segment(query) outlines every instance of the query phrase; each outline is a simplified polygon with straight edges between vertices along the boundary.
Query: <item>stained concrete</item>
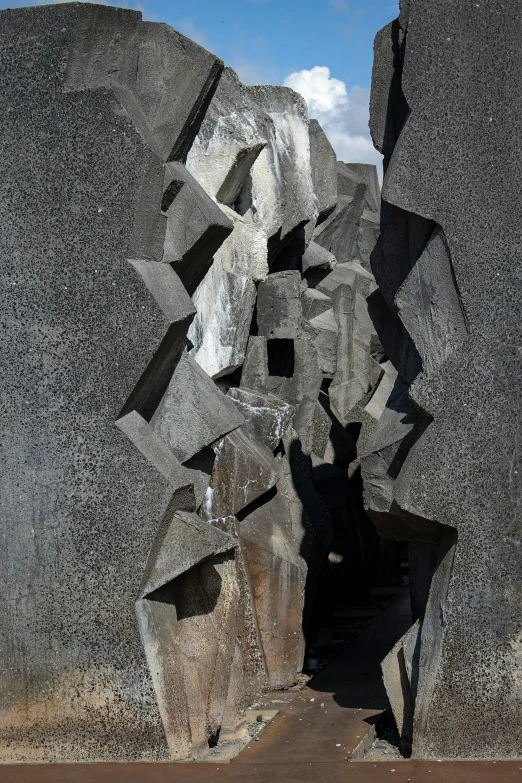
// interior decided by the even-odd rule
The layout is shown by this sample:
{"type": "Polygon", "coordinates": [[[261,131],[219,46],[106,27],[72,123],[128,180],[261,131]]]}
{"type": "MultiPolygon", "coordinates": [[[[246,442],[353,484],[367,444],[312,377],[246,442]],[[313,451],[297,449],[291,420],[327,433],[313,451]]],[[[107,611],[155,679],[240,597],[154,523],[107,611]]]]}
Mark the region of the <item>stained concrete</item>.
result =
{"type": "MultiPolygon", "coordinates": [[[[5,584],[1,720],[1,761],[160,761],[210,757],[216,744],[238,750],[246,738],[245,708],[268,688],[291,688],[299,681],[306,646],[323,625],[322,597],[329,605],[328,574],[333,525],[348,524],[347,474],[357,455],[344,422],[363,419],[362,404],[379,380],[382,355],[363,307],[374,280],[361,264],[367,217],[376,199],[373,168],[337,166],[332,147],[298,95],[283,87],[246,87],[213,55],[165,25],[142,23],[140,13],[88,4],[59,5],[2,12],[2,103],[7,123],[0,134],[4,160],[0,255],[5,267],[3,296],[7,428],[3,456],[5,584]],[[333,213],[341,180],[343,206],[350,204],[351,261],[344,264],[312,238],[315,227],[333,213]],[[353,303],[354,337],[348,336],[339,287],[353,303]],[[356,378],[356,394],[339,396],[339,388],[356,378]]],[[[336,213],[336,236],[342,236],[343,214],[336,213]]]]}
{"type": "MultiPolygon", "coordinates": [[[[372,268],[390,313],[403,327],[422,359],[414,377],[406,377],[409,397],[428,423],[414,444],[403,442],[400,468],[395,474],[391,515],[412,521],[420,534],[439,525],[440,549],[422,625],[412,752],[421,757],[510,758],[520,756],[520,625],[517,619],[522,574],[519,554],[520,524],[518,509],[521,476],[520,453],[520,300],[519,269],[520,224],[513,216],[520,212],[520,187],[513,161],[520,156],[518,65],[520,58],[519,5],[515,2],[455,4],[440,0],[413,0],[402,4],[401,18],[379,34],[376,43],[371,117],[373,137],[388,159],[382,190],[382,238],[372,258],[372,268]]],[[[389,319],[383,317],[378,328],[384,348],[389,319]]],[[[401,365],[390,355],[400,374],[401,365]]],[[[412,529],[407,538],[419,538],[412,529]]]]}

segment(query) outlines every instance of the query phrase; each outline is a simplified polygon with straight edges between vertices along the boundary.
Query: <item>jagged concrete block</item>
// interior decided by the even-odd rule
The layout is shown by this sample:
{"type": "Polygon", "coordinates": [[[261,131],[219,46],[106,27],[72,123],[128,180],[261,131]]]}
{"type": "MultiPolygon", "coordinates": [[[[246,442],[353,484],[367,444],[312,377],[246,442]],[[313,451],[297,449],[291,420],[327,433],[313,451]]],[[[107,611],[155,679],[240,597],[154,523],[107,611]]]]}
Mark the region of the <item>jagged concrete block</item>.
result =
{"type": "Polygon", "coordinates": [[[308,321],[309,326],[317,352],[320,369],[324,377],[331,378],[335,376],[337,368],[338,352],[338,336],[339,330],[338,323],[332,308],[316,316],[308,321]]]}
{"type": "Polygon", "coordinates": [[[249,276],[232,274],[224,269],[217,259],[193,297],[197,312],[188,334],[193,346],[192,355],[201,368],[214,379],[230,373],[242,365],[245,357],[251,321],[256,301],[256,286],[249,276]]]}
{"type": "Polygon", "coordinates": [[[268,234],[272,241],[269,245],[269,259],[274,258],[280,246],[290,239],[295,230],[310,222],[315,222],[318,215],[318,203],[314,192],[310,154],[309,119],[307,107],[302,96],[285,88],[266,86],[248,88],[249,95],[268,115],[273,123],[274,133],[267,148],[262,152],[252,168],[252,198],[262,206],[256,213],[256,222],[260,221],[267,225],[273,224],[268,234]],[[266,191],[266,178],[261,165],[262,159],[269,150],[273,161],[271,190],[275,190],[277,200],[274,205],[269,204],[272,193],[266,191]],[[273,214],[263,214],[268,207],[273,214]],[[291,93],[292,101],[287,100],[291,93]]]}
{"type": "Polygon", "coordinates": [[[312,119],[309,126],[310,144],[310,153],[314,191],[317,197],[319,213],[317,219],[317,223],[321,223],[329,216],[336,206],[337,198],[336,155],[329,141],[317,120],[312,119]]]}
{"type": "Polygon", "coordinates": [[[333,271],[318,284],[317,290],[331,297],[338,328],[337,355],[336,369],[330,388],[330,398],[340,421],[347,421],[351,411],[370,389],[374,380],[371,353],[372,342],[375,334],[375,328],[368,314],[366,297],[374,286],[373,276],[355,261],[337,265],[333,271]]]}
{"type": "Polygon", "coordinates": [[[233,229],[233,224],[220,208],[208,195],[181,163],[170,163],[166,165],[165,188],[162,205],[167,221],[163,258],[162,260],[171,264],[181,279],[189,293],[193,294],[212,264],[213,256],[233,229]]]}
{"type": "MultiPolygon", "coordinates": [[[[398,315],[421,360],[422,375],[406,378],[409,396],[428,424],[414,443],[397,444],[404,458],[394,481],[393,502],[398,514],[414,516],[418,527],[438,526],[440,543],[421,629],[412,752],[419,757],[516,757],[519,753],[520,702],[517,696],[520,647],[517,588],[522,580],[519,552],[520,526],[517,502],[521,478],[516,413],[520,408],[520,318],[520,290],[512,273],[518,263],[520,225],[510,219],[520,200],[518,177],[511,164],[519,146],[517,117],[521,101],[515,74],[520,57],[520,37],[513,22],[519,12],[517,3],[474,4],[473,13],[458,4],[418,0],[403,5],[399,20],[381,32],[376,45],[372,114],[373,136],[388,157],[383,186],[383,238],[372,257],[372,268],[392,318],[398,315]]],[[[380,324],[384,346],[387,321],[380,324]]]]}
{"type": "Polygon", "coordinates": [[[379,235],[379,200],[380,190],[375,166],[364,164],[348,164],[338,161],[337,168],[338,201],[335,208],[326,220],[318,225],[313,235],[314,241],[333,254],[340,264],[355,260],[362,264],[366,269],[370,270],[370,256],[379,235]]]}
{"type": "Polygon", "coordinates": [[[150,421],[150,426],[170,447],[175,456],[183,463],[227,433],[239,427],[244,423],[244,419],[235,405],[208,377],[190,355],[185,352],[180,359],[164,394],[150,421]]]}
{"type": "Polygon", "coordinates": [[[332,307],[332,301],[331,297],[313,288],[306,288],[302,293],[302,309],[304,318],[308,320],[320,315],[332,307]]]}
{"type": "Polygon", "coordinates": [[[331,428],[332,424],[329,416],[321,404],[318,401],[314,412],[313,428],[312,453],[323,459],[328,446],[331,428]]]}
{"type": "Polygon", "coordinates": [[[399,316],[421,357],[424,375],[429,376],[465,339],[467,335],[466,321],[454,282],[450,258],[446,242],[441,230],[436,228],[414,267],[394,297],[399,316]]]}
{"type": "Polygon", "coordinates": [[[368,297],[368,312],[386,354],[401,377],[405,382],[410,383],[420,374],[422,367],[422,361],[418,351],[396,312],[390,309],[379,288],[368,297]]]}
{"type": "Polygon", "coordinates": [[[259,284],[257,303],[257,323],[259,334],[264,337],[275,339],[293,339],[297,337],[300,331],[302,312],[301,306],[300,273],[295,271],[289,271],[272,274],[264,281],[259,284]]]}
{"type": "Polygon", "coordinates": [[[189,169],[203,186],[214,196],[221,195],[230,207],[234,202],[236,210],[256,227],[264,231],[268,238],[269,261],[273,260],[282,247],[292,238],[293,234],[308,222],[316,219],[318,212],[317,201],[313,187],[310,153],[309,120],[305,102],[301,97],[286,88],[274,87],[244,87],[231,69],[226,69],[187,162],[189,169]],[[239,186],[239,193],[232,203],[239,186]]]}
{"type": "Polygon", "coordinates": [[[246,218],[223,205],[221,209],[231,222],[234,228],[232,236],[226,240],[215,254],[215,262],[219,263],[226,271],[239,275],[246,275],[257,281],[263,280],[267,277],[269,270],[267,259],[267,235],[262,227],[255,226],[246,218]]]}
{"type": "Polygon", "coordinates": [[[271,688],[287,687],[295,683],[303,662],[304,650],[304,638],[302,624],[305,584],[307,571],[306,563],[299,554],[291,534],[291,522],[288,504],[284,495],[278,490],[237,524],[239,539],[251,590],[253,607],[262,644],[268,681],[271,688]]]}
{"type": "MultiPolygon", "coordinates": [[[[209,520],[210,524],[226,532],[236,540],[239,545],[235,550],[235,560],[237,577],[240,588],[240,595],[239,599],[242,624],[238,631],[237,646],[240,652],[241,666],[231,672],[231,684],[236,684],[237,692],[235,700],[235,707],[236,719],[241,727],[244,717],[244,707],[248,707],[258,700],[268,689],[267,669],[263,651],[263,646],[255,612],[248,574],[240,543],[240,534],[238,530],[238,520],[232,516],[209,520]]],[[[231,723],[233,723],[234,709],[234,705],[225,708],[231,712],[231,723]]],[[[227,727],[225,735],[231,731],[227,727]]]]}
{"type": "Polygon", "coordinates": [[[272,395],[264,395],[252,392],[246,389],[233,387],[229,389],[228,396],[234,400],[246,421],[245,427],[251,429],[254,437],[261,443],[273,451],[278,447],[286,429],[294,415],[295,407],[272,395]]]}
{"type": "Polygon", "coordinates": [[[414,714],[415,692],[412,676],[413,660],[417,644],[419,627],[417,622],[393,647],[381,664],[383,679],[401,741],[401,749],[408,756],[411,752],[414,714]]]}
{"type": "Polygon", "coordinates": [[[311,242],[306,249],[302,258],[302,270],[308,281],[309,285],[314,285],[327,274],[336,266],[337,261],[334,255],[326,250],[315,242],[311,242]]]}
{"type": "Polygon", "coordinates": [[[242,622],[234,551],[238,541],[225,532],[204,523],[197,516],[178,512],[165,531],[161,531],[150,556],[146,578],[137,603],[137,615],[141,634],[163,719],[172,757],[182,758],[189,754],[198,755],[207,753],[212,739],[222,726],[236,654],[236,639],[242,622]],[[175,687],[175,701],[168,691],[175,687]],[[185,741],[180,744],[180,734],[185,741]]]}
{"type": "Polygon", "coordinates": [[[374,391],[364,410],[377,421],[381,418],[394,387],[397,379],[397,372],[391,362],[387,361],[379,366],[381,373],[379,378],[374,387],[374,391]]]}
{"type": "MultiPolygon", "coordinates": [[[[147,422],[166,389],[194,312],[169,265],[153,269],[166,227],[160,213],[165,159],[180,156],[200,123],[202,107],[221,69],[219,60],[173,31],[142,24],[138,13],[88,4],[66,4],[1,12],[2,115],[9,118],[0,135],[4,160],[3,181],[10,195],[0,201],[1,257],[10,282],[3,290],[3,378],[9,389],[5,412],[10,422],[2,447],[4,518],[10,542],[3,608],[2,660],[3,726],[2,760],[49,761],[152,760],[172,758],[151,672],[135,626],[134,601],[150,550],[169,504],[194,505],[192,473],[177,462],[169,443],[158,438],[147,422]],[[165,68],[153,65],[155,45],[165,39],[165,68]],[[32,160],[31,189],[27,190],[27,161],[32,160]],[[176,83],[177,109],[172,111],[172,84],[176,83]],[[164,108],[170,112],[166,125],[159,120],[164,108]]],[[[169,691],[170,709],[178,696],[169,691]]]]}
{"type": "Polygon", "coordinates": [[[237,201],[243,185],[248,178],[251,169],[260,154],[267,145],[270,134],[268,129],[272,127],[270,119],[249,96],[248,89],[241,83],[233,70],[226,68],[211,102],[198,135],[188,155],[187,164],[188,168],[208,193],[222,203],[232,206],[237,201]]]}
{"type": "Polygon", "coordinates": [[[202,368],[213,378],[218,378],[234,371],[243,363],[257,294],[254,281],[264,279],[268,274],[266,234],[236,213],[224,206],[223,211],[234,227],[233,232],[215,253],[212,266],[195,293],[193,299],[197,310],[195,319],[189,331],[189,338],[193,344],[193,355],[202,368]]]}
{"type": "Polygon", "coordinates": [[[424,519],[397,504],[395,483],[410,449],[422,435],[428,424],[427,420],[420,418],[407,393],[407,386],[398,378],[382,415],[361,454],[361,466],[364,483],[365,502],[368,512],[381,534],[387,537],[412,539],[438,544],[441,538],[440,526],[435,520],[424,519]]]}
{"type": "MultiPolygon", "coordinates": [[[[203,505],[202,512],[207,519],[225,516],[225,509],[230,511],[235,515],[277,484],[279,476],[273,455],[268,448],[248,437],[248,432],[241,428],[226,436],[215,444],[214,451],[216,456],[208,492],[203,505]]],[[[232,401],[228,400],[232,406],[232,401]]]]}
{"type": "Polygon", "coordinates": [[[281,478],[280,487],[288,505],[292,537],[301,556],[306,561],[308,572],[305,608],[303,616],[303,629],[308,637],[313,629],[315,618],[314,606],[321,584],[321,577],[327,560],[332,538],[332,521],[328,508],[314,484],[312,459],[304,450],[299,434],[293,427],[288,427],[283,440],[285,451],[281,465],[281,478]]]}
{"type": "Polygon", "coordinates": [[[166,25],[141,22],[141,14],[135,12],[130,14],[120,9],[81,8],[69,10],[70,47],[66,63],[65,83],[68,90],[81,91],[105,87],[114,90],[124,108],[150,147],[163,160],[184,160],[199,129],[206,107],[214,92],[223,69],[223,63],[197,44],[166,25]]]}

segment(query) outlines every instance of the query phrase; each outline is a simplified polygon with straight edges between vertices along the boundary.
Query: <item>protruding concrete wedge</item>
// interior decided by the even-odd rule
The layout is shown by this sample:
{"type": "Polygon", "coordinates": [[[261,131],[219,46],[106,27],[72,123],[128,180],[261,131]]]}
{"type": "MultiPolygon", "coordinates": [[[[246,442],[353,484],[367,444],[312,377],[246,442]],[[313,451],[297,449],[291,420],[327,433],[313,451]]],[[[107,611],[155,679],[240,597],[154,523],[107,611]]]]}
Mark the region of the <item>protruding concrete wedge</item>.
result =
{"type": "MultiPolygon", "coordinates": [[[[338,330],[336,366],[329,392],[332,405],[339,420],[346,423],[351,411],[371,388],[374,381],[371,354],[371,345],[376,331],[368,314],[366,298],[375,285],[373,276],[354,260],[348,263],[339,264],[318,285],[316,290],[331,297],[338,330]]],[[[334,367],[331,361],[329,366],[334,367]]]]}
{"type": "Polygon", "coordinates": [[[286,429],[292,418],[295,411],[295,407],[277,397],[253,392],[247,389],[233,387],[228,390],[228,396],[233,399],[247,422],[244,426],[249,428],[258,441],[273,451],[278,447],[286,429]]]}
{"type": "Polygon", "coordinates": [[[163,209],[167,218],[163,261],[172,264],[187,290],[192,295],[210,267],[214,254],[233,230],[233,225],[217,204],[209,196],[181,163],[168,163],[166,167],[163,201],[163,209]]]}
{"type": "Polygon", "coordinates": [[[194,346],[192,354],[203,369],[214,379],[231,373],[243,363],[256,299],[256,289],[254,281],[263,279],[268,275],[267,252],[267,238],[264,232],[226,206],[221,208],[234,226],[234,230],[215,254],[213,265],[196,291],[193,298],[197,311],[196,317],[189,331],[189,338],[194,346]]]}
{"type": "Polygon", "coordinates": [[[312,331],[314,343],[317,351],[319,365],[322,373],[325,378],[332,378],[336,375],[338,356],[338,335],[339,331],[338,322],[335,316],[333,309],[330,309],[316,316],[308,321],[309,327],[312,331]]]}
{"type": "Polygon", "coordinates": [[[273,455],[268,448],[248,437],[248,432],[241,428],[222,438],[214,447],[216,456],[209,489],[202,511],[206,518],[224,517],[227,508],[237,514],[262,495],[269,491],[278,481],[279,475],[273,455]]]}
{"type": "Polygon", "coordinates": [[[412,742],[415,699],[418,674],[419,637],[420,631],[419,624],[417,621],[394,646],[382,662],[383,680],[396,724],[401,740],[401,750],[406,755],[410,755],[412,742]]]}
{"type": "Polygon", "coordinates": [[[70,4],[67,19],[74,36],[67,63],[65,83],[68,90],[82,90],[106,87],[116,90],[123,106],[147,141],[163,160],[184,160],[198,131],[207,106],[215,90],[223,68],[222,61],[167,25],[141,22],[141,14],[100,6],[70,4]]]}
{"type": "Polygon", "coordinates": [[[150,422],[152,428],[164,441],[181,462],[187,461],[203,448],[213,443],[227,433],[244,424],[244,418],[231,400],[225,395],[188,354],[184,352],[177,366],[167,389],[150,422]]]}
{"type": "Polygon", "coordinates": [[[381,373],[375,389],[369,401],[363,409],[378,422],[383,414],[397,379],[397,371],[389,360],[380,365],[381,373]]]}
{"type": "Polygon", "coordinates": [[[310,143],[310,154],[313,184],[318,203],[318,211],[317,224],[323,222],[333,211],[337,203],[336,155],[326,135],[317,120],[311,119],[309,127],[310,143]]]}
{"type": "Polygon", "coordinates": [[[262,150],[267,146],[267,142],[261,141],[240,149],[234,160],[232,165],[216,194],[216,198],[218,202],[231,206],[235,204],[239,196],[246,179],[252,167],[262,150]]]}
{"type": "Polygon", "coordinates": [[[395,302],[399,316],[421,357],[423,365],[423,375],[428,376],[461,346],[467,335],[467,328],[458,293],[455,284],[446,241],[440,229],[436,229],[427,244],[419,259],[395,296],[395,302]]]}
{"type": "Polygon", "coordinates": [[[194,303],[197,309],[197,314],[188,334],[193,346],[191,354],[200,367],[214,379],[231,373],[242,365],[245,357],[251,323],[256,301],[256,285],[250,276],[232,274],[222,267],[219,261],[216,260],[194,295],[194,303]]]}
{"type": "Polygon", "coordinates": [[[269,129],[273,127],[270,119],[249,96],[248,88],[241,84],[235,72],[231,68],[226,68],[206,115],[200,131],[189,154],[187,162],[188,168],[209,194],[222,203],[232,206],[237,201],[239,194],[234,192],[239,185],[239,192],[248,179],[250,171],[260,154],[268,144],[270,133],[269,129]]]}
{"type": "Polygon", "coordinates": [[[337,176],[338,196],[337,205],[328,218],[317,227],[314,233],[314,241],[333,254],[339,263],[345,263],[357,259],[368,271],[370,267],[370,257],[379,233],[379,196],[380,192],[376,167],[372,165],[360,164],[346,164],[339,161],[337,165],[337,176]]]}
{"type": "Polygon", "coordinates": [[[308,112],[304,100],[296,93],[282,87],[244,87],[232,70],[226,69],[188,160],[188,168],[211,195],[224,198],[230,206],[240,177],[244,177],[242,186],[234,204],[235,209],[264,231],[268,239],[269,261],[273,260],[281,249],[299,229],[309,223],[314,225],[319,212],[317,199],[313,188],[308,112]],[[227,181],[228,172],[233,188],[227,181]]]}
{"type": "Polygon", "coordinates": [[[140,598],[144,598],[185,572],[213,556],[224,554],[234,549],[238,543],[233,537],[201,520],[197,515],[179,511],[159,531],[150,553],[139,595],[140,598]]]}
{"type": "Polygon", "coordinates": [[[337,263],[335,256],[317,243],[312,241],[306,249],[302,257],[302,271],[309,285],[314,286],[328,274],[333,270],[337,263]]]}
{"type": "Polygon", "coordinates": [[[160,531],[151,551],[136,610],[142,640],[165,730],[171,758],[205,755],[222,726],[237,736],[247,736],[246,727],[241,721],[241,694],[237,693],[237,674],[242,668],[241,653],[237,641],[243,622],[238,576],[234,552],[238,542],[227,533],[202,521],[194,515],[177,512],[160,531]]]}
{"type": "Polygon", "coordinates": [[[332,307],[332,301],[331,297],[314,288],[306,288],[302,293],[302,308],[304,318],[308,320],[320,315],[332,307]]]}

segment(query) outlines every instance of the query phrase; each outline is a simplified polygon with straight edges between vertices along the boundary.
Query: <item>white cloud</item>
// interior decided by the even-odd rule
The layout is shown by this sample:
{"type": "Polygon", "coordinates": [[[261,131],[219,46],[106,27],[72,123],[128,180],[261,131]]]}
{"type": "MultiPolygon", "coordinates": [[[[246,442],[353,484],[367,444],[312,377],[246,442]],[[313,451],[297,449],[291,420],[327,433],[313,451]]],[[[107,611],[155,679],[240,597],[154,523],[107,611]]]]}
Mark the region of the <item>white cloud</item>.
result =
{"type": "Polygon", "coordinates": [[[297,91],[305,98],[311,115],[319,121],[333,146],[338,158],[347,162],[355,162],[372,163],[378,166],[380,177],[382,170],[382,156],[374,149],[368,126],[370,90],[356,85],[348,91],[344,82],[331,76],[329,67],[324,66],[316,66],[311,69],[294,72],[284,79],[284,85],[297,91]]]}

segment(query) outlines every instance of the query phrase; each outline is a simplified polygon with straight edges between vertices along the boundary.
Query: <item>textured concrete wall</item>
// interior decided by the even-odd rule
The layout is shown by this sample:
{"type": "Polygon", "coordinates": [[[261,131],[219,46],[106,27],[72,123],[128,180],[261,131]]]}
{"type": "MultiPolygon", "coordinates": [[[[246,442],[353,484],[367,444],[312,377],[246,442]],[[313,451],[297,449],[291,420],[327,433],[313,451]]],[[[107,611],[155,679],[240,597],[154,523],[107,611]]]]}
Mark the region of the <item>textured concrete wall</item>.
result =
{"type": "Polygon", "coordinates": [[[318,631],[317,599],[329,567],[332,530],[350,507],[347,466],[355,459],[355,442],[344,426],[358,417],[376,420],[389,376],[363,300],[376,287],[363,256],[378,227],[376,169],[339,164],[318,123],[310,122],[303,99],[284,87],[245,88],[218,59],[167,26],[142,22],[140,13],[86,4],[60,4],[0,13],[1,132],[0,261],[2,265],[3,429],[1,452],[2,617],[0,641],[0,761],[160,760],[204,756],[217,741],[240,742],[246,738],[245,708],[267,688],[293,686],[302,667],[305,639],[318,631]],[[347,214],[351,252],[337,260],[347,214]],[[337,212],[337,180],[346,184],[337,212]]]}
{"type": "Polygon", "coordinates": [[[519,66],[521,49],[519,2],[453,2],[449,0],[412,0],[402,3],[400,18],[376,35],[370,124],[376,146],[385,154],[381,236],[370,263],[380,289],[369,300],[383,346],[399,376],[363,462],[367,505],[382,533],[421,542],[413,546],[415,607],[421,622],[404,638],[403,653],[409,671],[411,692],[401,701],[392,686],[390,692],[396,714],[404,715],[412,694],[415,701],[413,724],[403,728],[406,741],[413,731],[413,753],[422,757],[520,757],[522,716],[520,592],[522,588],[520,495],[521,327],[520,245],[520,186],[517,164],[521,154],[519,66]]]}

